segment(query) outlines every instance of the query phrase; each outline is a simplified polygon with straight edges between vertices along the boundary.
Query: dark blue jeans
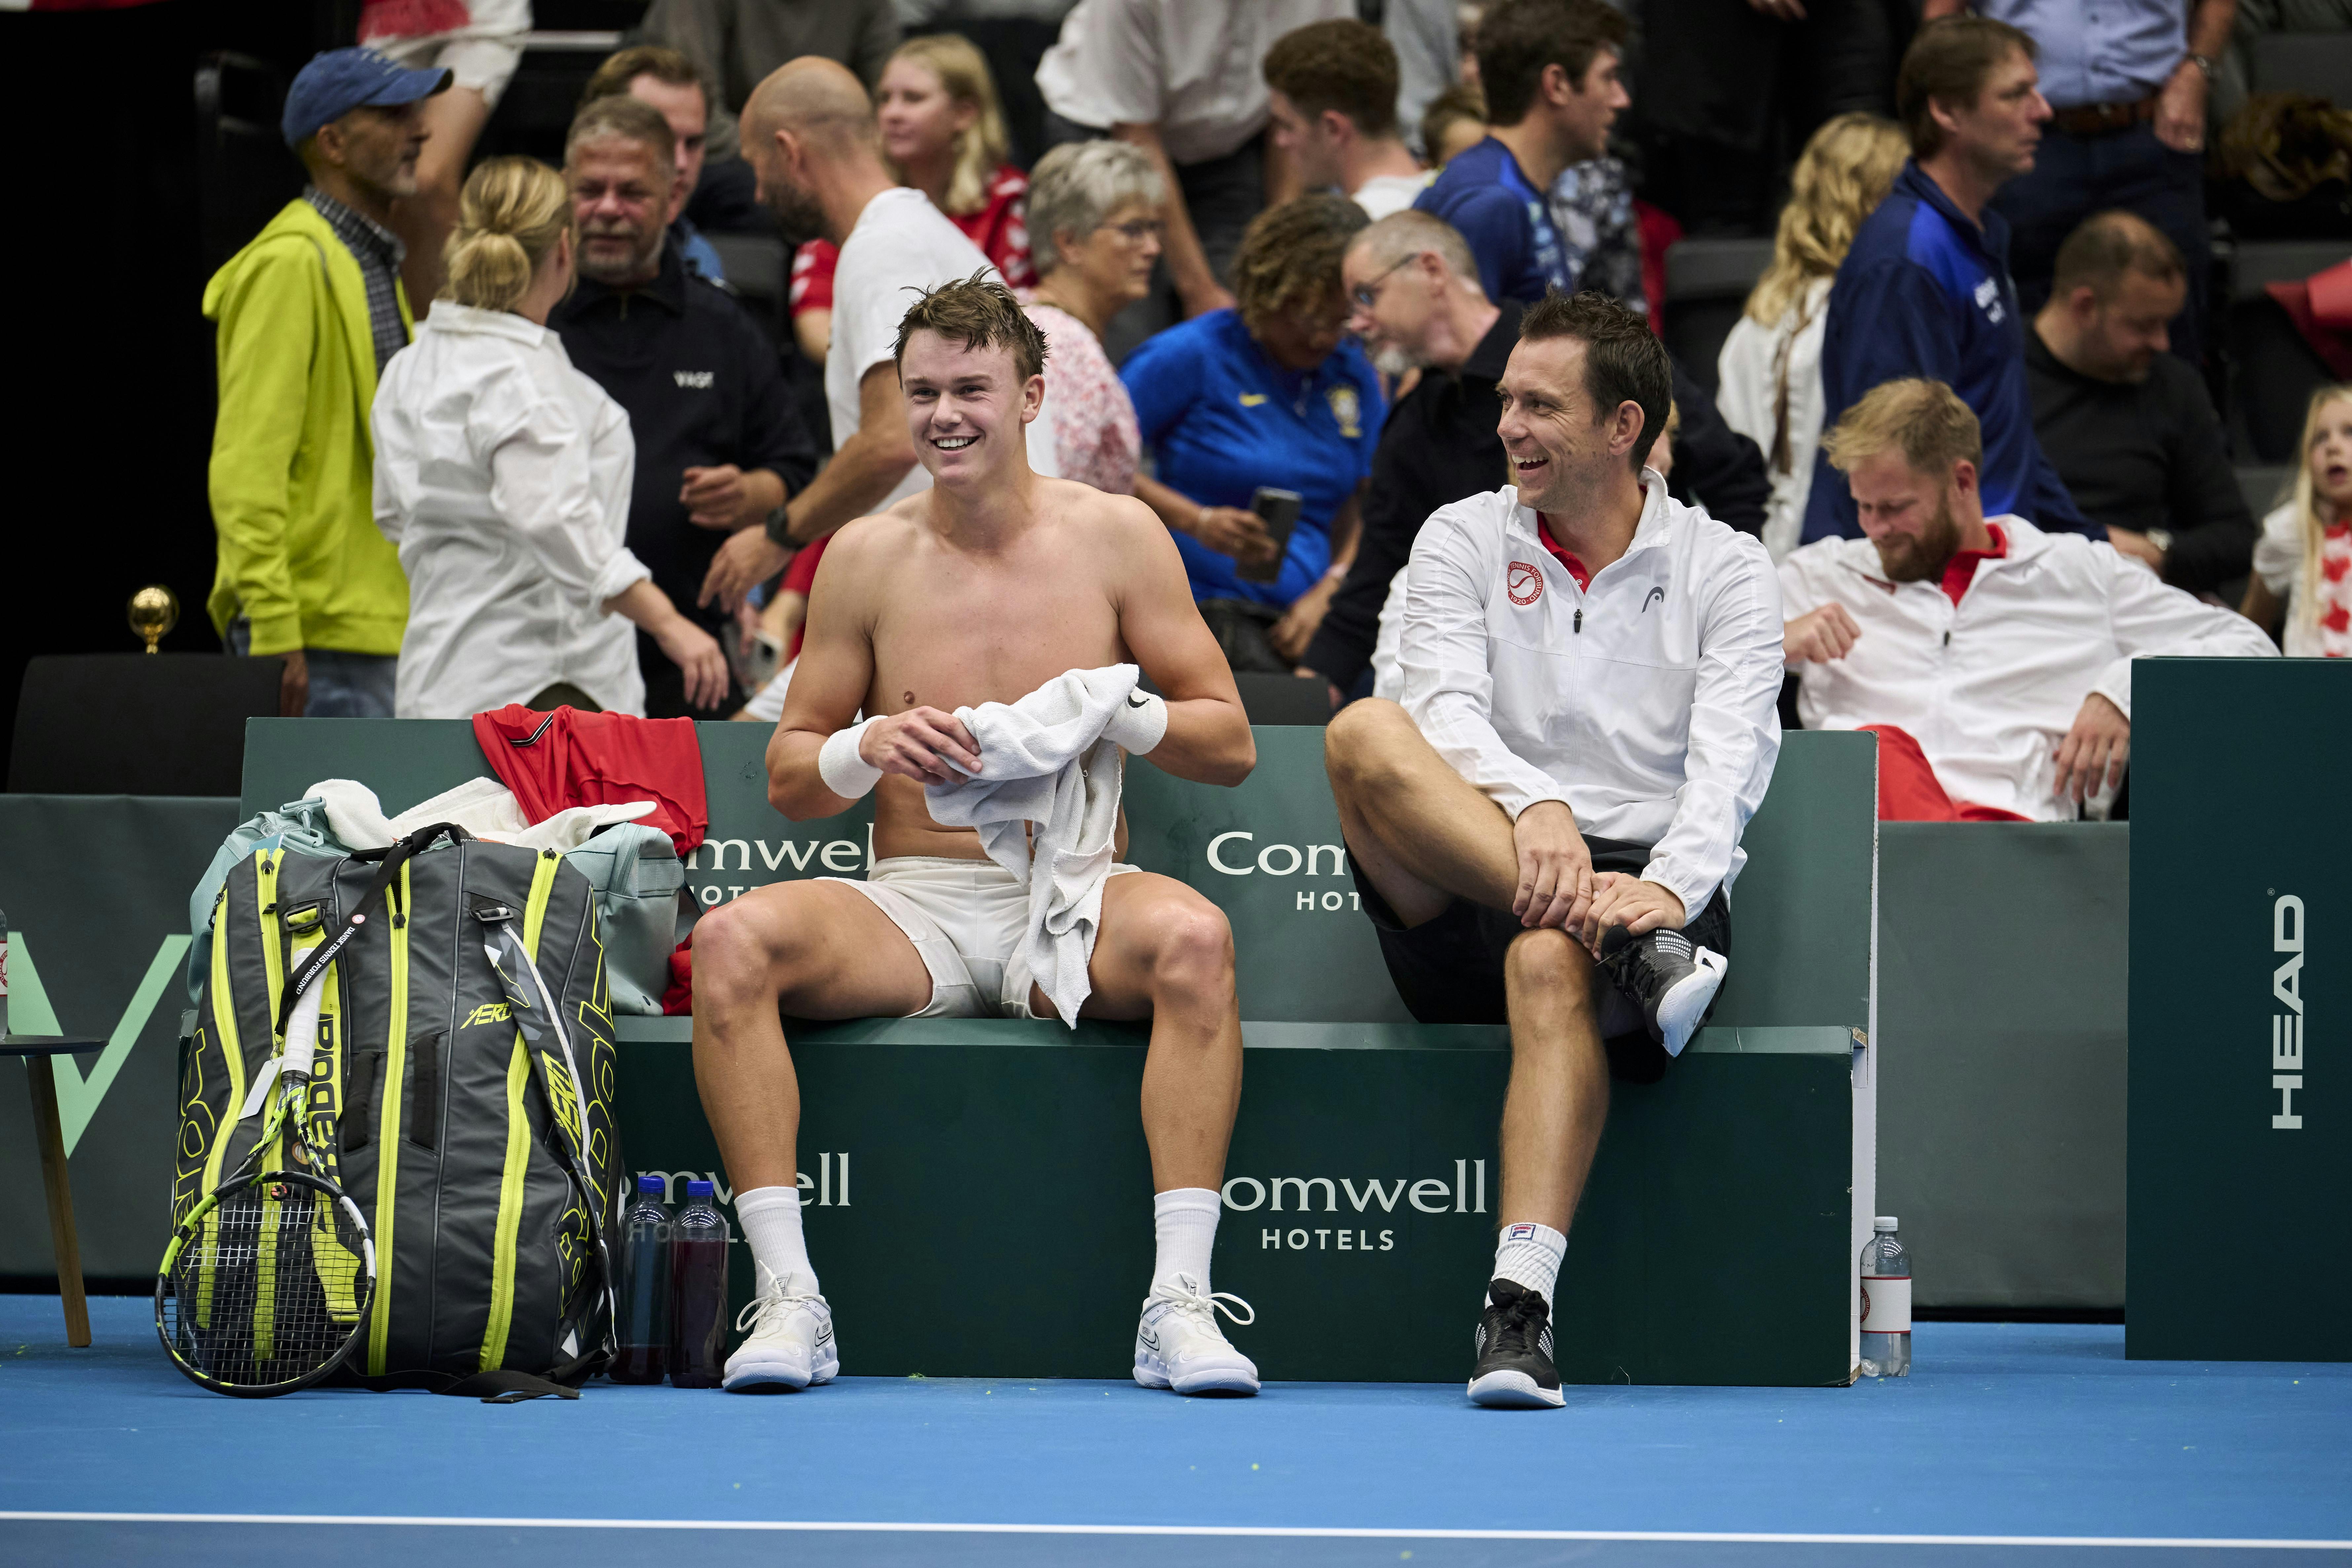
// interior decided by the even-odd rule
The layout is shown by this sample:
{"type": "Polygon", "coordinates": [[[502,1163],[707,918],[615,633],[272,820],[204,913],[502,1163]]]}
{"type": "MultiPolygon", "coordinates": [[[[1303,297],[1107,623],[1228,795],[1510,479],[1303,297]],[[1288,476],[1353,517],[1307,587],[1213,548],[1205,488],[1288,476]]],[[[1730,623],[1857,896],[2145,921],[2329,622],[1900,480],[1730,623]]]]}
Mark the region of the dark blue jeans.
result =
{"type": "MultiPolygon", "coordinates": [[[[397,659],[395,656],[374,656],[329,649],[305,648],[310,684],[306,717],[388,717],[394,716],[397,659]]],[[[231,622],[225,637],[225,651],[234,657],[247,657],[250,647],[250,624],[241,616],[231,622]]]]}
{"type": "Polygon", "coordinates": [[[2194,365],[2200,363],[2203,342],[2210,257],[2206,224],[2201,154],[2177,153],[2158,141],[2151,124],[2087,138],[2046,129],[2032,172],[2003,187],[1991,203],[2011,225],[2011,266],[2023,310],[2031,315],[2048,300],[2056,251],[2080,224],[2095,213],[2119,208],[2135,213],[2165,233],[2181,251],[2188,268],[2189,294],[2186,307],[2170,327],[2171,351],[2194,365]]]}

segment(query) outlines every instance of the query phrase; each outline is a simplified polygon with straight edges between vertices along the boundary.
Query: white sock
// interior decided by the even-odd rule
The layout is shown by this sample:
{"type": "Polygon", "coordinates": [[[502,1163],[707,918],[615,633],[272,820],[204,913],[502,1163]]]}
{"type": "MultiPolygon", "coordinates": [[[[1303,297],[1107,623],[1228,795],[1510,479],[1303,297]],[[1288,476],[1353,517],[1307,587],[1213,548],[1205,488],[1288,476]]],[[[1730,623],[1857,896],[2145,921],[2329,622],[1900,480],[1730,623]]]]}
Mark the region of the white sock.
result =
{"type": "MultiPolygon", "coordinates": [[[[755,1261],[792,1292],[815,1294],[818,1283],[808,1258],[803,1229],[800,1194],[795,1187],[779,1185],[749,1190],[735,1195],[736,1215],[755,1261]]],[[[755,1289],[761,1282],[755,1269],[755,1289]]]]}
{"type": "Polygon", "coordinates": [[[1222,1206],[1218,1191],[1202,1188],[1179,1188],[1156,1194],[1154,1201],[1157,1255],[1153,1278],[1154,1285],[1178,1272],[1192,1277],[1202,1293],[1210,1291],[1210,1264],[1216,1227],[1222,1206]]]}
{"type": "Polygon", "coordinates": [[[1565,1235],[1540,1224],[1517,1223],[1505,1226],[1498,1242],[1492,1278],[1509,1280],[1541,1295],[1548,1306],[1556,1307],[1555,1290],[1557,1275],[1565,1253],[1565,1235]]]}

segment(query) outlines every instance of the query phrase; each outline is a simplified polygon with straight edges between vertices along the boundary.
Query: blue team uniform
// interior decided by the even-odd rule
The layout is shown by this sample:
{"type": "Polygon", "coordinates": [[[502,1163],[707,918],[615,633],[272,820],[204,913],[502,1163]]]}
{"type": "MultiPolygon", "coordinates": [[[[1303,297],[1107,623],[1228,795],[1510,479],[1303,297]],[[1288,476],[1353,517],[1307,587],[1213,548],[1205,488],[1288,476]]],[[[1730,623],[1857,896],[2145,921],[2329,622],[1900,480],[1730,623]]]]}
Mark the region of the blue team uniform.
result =
{"type": "Polygon", "coordinates": [[[1535,303],[1550,289],[1572,292],[1578,280],[1570,275],[1567,252],[1551,220],[1544,194],[1534,187],[1507,146],[1491,136],[1453,159],[1414,202],[1414,207],[1451,225],[1464,236],[1476,264],[1488,300],[1535,303]]]}
{"type": "Polygon", "coordinates": [[[1136,409],[1142,445],[1154,455],[1154,477],[1196,502],[1247,509],[1259,486],[1297,491],[1304,500],[1278,577],[1273,584],[1247,583],[1235,575],[1234,560],[1183,534],[1175,535],[1196,600],[1236,597],[1285,607],[1312,587],[1331,564],[1330,521],[1369,473],[1385,410],[1377,374],[1359,345],[1348,341],[1312,372],[1284,371],[1250,336],[1237,310],[1223,309],[1186,321],[1151,337],[1129,355],[1119,373],[1136,409]]]}
{"type": "MultiPolygon", "coordinates": [[[[1979,482],[1986,515],[2021,514],[2046,531],[2075,531],[2104,541],[2105,531],[2084,521],[2042,450],[2034,433],[2024,359],[2025,324],[2007,265],[2008,226],[1999,213],[1987,209],[1981,228],[1969,221],[1916,163],[1906,163],[1889,195],[1864,223],[1832,284],[1822,356],[1826,429],[1869,390],[1889,380],[1915,376],[1944,381],[1976,413],[1984,446],[1979,482]]],[[[1823,452],[1818,457],[1801,539],[1862,536],[1850,491],[1823,452]]]]}

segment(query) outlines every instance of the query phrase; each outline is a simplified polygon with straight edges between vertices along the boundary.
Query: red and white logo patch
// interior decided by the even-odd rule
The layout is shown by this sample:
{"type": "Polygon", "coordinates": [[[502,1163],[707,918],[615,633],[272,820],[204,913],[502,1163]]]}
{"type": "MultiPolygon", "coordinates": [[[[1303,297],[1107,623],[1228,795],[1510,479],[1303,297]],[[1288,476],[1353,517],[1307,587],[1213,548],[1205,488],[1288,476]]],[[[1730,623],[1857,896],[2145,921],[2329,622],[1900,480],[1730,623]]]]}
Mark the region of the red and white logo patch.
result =
{"type": "Polygon", "coordinates": [[[1507,592],[1512,604],[1523,606],[1537,603],[1543,592],[1543,578],[1538,565],[1523,561],[1514,561],[1509,563],[1507,575],[1507,592]]]}

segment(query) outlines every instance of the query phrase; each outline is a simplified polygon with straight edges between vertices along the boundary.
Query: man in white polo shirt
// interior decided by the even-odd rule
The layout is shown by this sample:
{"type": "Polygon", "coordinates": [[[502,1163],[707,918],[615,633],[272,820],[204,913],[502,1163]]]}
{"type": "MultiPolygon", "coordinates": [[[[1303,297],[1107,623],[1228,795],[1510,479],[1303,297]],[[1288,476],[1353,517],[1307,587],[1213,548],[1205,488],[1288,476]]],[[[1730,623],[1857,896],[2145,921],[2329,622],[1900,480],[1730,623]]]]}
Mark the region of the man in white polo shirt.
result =
{"type": "Polygon", "coordinates": [[[1423,1022],[1509,1023],[1514,1056],[1501,1126],[1500,1239],[1468,1393],[1477,1404],[1541,1407],[1562,1404],[1549,1322],[1566,1234],[1607,1115],[1610,1077],[1654,1081],[1710,1009],[1729,954],[1727,890],[1745,859],[1738,840],[1765,792],[1779,749],[1781,609],[1770,562],[1759,542],[1673,500],[1644,461],[1670,410],[1673,365],[1641,315],[1590,291],[1529,306],[1501,381],[1499,433],[1517,484],[1439,508],[1419,532],[1405,575],[1402,701],[1362,700],[1340,711],[1327,732],[1327,758],[1357,884],[1400,994],[1423,1022]]]}
{"type": "Polygon", "coordinates": [[[856,75],[832,60],[806,56],[777,69],[755,89],[740,117],[743,153],[757,174],[760,201],[772,212],[789,245],[824,237],[841,246],[825,382],[835,453],[818,477],[760,528],[740,531],[720,549],[706,580],[703,595],[733,608],[751,587],[777,574],[796,550],[823,539],[853,519],[879,511],[931,483],[909,438],[894,354],[899,323],[919,291],[961,279],[997,276],[985,256],[918,190],[899,185],[883,163],[872,105],[856,75]]]}
{"type": "Polygon", "coordinates": [[[1780,563],[1788,667],[1801,677],[1798,710],[1806,729],[1868,729],[1878,734],[1882,820],[2067,821],[2111,801],[2128,761],[2131,659],[2149,655],[2262,658],[2276,651],[2254,623],[2166,584],[2137,561],[2075,533],[2045,533],[2019,516],[1985,517],[1979,479],[1982,440],[1976,414],[1943,382],[1908,377],[1880,384],[1845,412],[1822,446],[1852,490],[1864,538],[1820,540],[1780,563]]]}

